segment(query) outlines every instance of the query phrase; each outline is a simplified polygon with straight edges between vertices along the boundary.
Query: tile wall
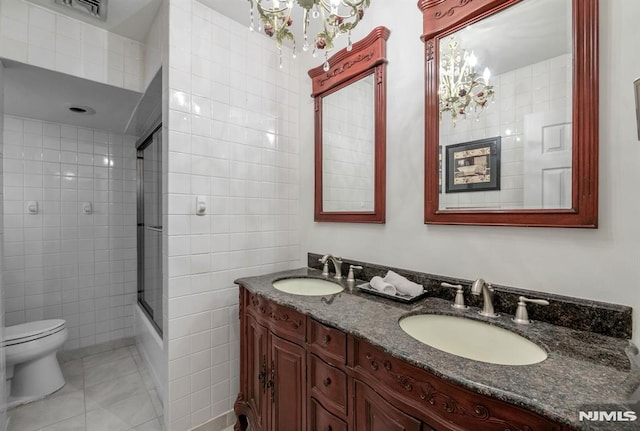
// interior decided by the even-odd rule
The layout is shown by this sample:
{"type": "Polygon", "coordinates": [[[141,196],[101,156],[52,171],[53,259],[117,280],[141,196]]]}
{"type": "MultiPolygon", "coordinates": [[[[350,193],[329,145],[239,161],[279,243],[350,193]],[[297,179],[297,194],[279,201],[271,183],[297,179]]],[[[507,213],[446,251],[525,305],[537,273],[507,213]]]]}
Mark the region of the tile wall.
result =
{"type": "Polygon", "coordinates": [[[5,115],[4,146],[4,226],[5,230],[3,287],[7,325],[48,318],[65,318],[70,336],[63,348],[71,349],[133,335],[133,309],[136,299],[136,204],[135,137],[5,115]],[[26,214],[27,201],[38,201],[38,214],[26,214]],[[92,215],[82,214],[83,202],[91,202],[92,215]]]}
{"type": "Polygon", "coordinates": [[[88,79],[137,91],[143,91],[143,45],[137,41],[122,37],[102,29],[22,0],[1,0],[0,5],[0,57],[88,79]]]}
{"type": "Polygon", "coordinates": [[[152,23],[148,33],[143,41],[142,56],[143,64],[142,68],[143,72],[143,90],[146,90],[148,86],[163,63],[163,53],[167,50],[166,43],[166,6],[164,3],[159,9],[157,14],[152,23]]]}
{"type": "Polygon", "coordinates": [[[169,389],[165,408],[168,430],[182,431],[201,424],[230,410],[237,395],[239,370],[238,291],[233,281],[239,277],[299,266],[298,197],[299,192],[298,129],[298,67],[285,56],[283,69],[278,69],[278,56],[271,40],[248,32],[246,27],[218,14],[197,1],[171,0],[169,14],[169,53],[168,86],[169,91],[167,200],[168,204],[168,321],[169,389]],[[205,196],[208,207],[206,216],[194,215],[197,195],[205,196]]]}
{"type": "MultiPolygon", "coordinates": [[[[501,136],[501,190],[469,193],[455,193],[441,194],[441,198],[445,205],[460,207],[522,208],[524,204],[524,119],[527,114],[560,110],[566,110],[570,119],[572,98],[571,55],[567,54],[503,73],[491,79],[494,86],[495,98],[478,116],[470,115],[465,119],[459,118],[455,126],[449,115],[444,115],[441,124],[440,141],[447,145],[471,141],[488,137],[501,136]]],[[[446,152],[442,160],[443,185],[447,179],[444,177],[446,152]]]]}

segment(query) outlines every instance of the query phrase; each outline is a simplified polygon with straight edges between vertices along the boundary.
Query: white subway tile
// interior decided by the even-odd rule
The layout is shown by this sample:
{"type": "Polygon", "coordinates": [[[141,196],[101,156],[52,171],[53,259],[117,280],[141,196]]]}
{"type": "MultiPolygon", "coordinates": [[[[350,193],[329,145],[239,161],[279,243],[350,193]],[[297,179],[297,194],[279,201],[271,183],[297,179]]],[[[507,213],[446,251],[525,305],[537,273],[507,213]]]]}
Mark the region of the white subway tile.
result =
{"type": "Polygon", "coordinates": [[[29,7],[27,3],[20,0],[3,0],[2,9],[2,14],[13,19],[21,22],[27,25],[29,16],[29,7]]]}
{"type": "Polygon", "coordinates": [[[55,51],[35,45],[29,45],[29,51],[27,59],[28,63],[36,66],[48,69],[55,69],[56,61],[56,56],[55,51]]]}
{"type": "MultiPolygon", "coordinates": [[[[205,413],[199,413],[207,417],[211,417],[209,408],[211,403],[211,393],[210,388],[206,388],[199,391],[192,392],[191,397],[191,412],[194,416],[199,416],[198,412],[203,409],[207,409],[205,413]]],[[[192,420],[192,424],[196,425],[200,423],[196,421],[195,417],[192,420]]]]}
{"type": "Polygon", "coordinates": [[[0,34],[0,55],[5,58],[9,59],[23,62],[27,62],[28,54],[27,56],[28,49],[28,45],[26,41],[20,41],[2,34],[0,34]]]}
{"type": "Polygon", "coordinates": [[[170,130],[178,132],[190,134],[191,132],[191,116],[185,113],[173,110],[171,110],[169,114],[169,124],[170,130]]]}
{"type": "MultiPolygon", "coordinates": [[[[83,68],[82,59],[78,56],[73,55],[69,55],[58,50],[56,52],[55,69],[56,71],[72,75],[79,76],[83,76],[83,68]]],[[[76,52],[70,52],[70,48],[66,47],[64,51],[68,51],[72,54],[76,54],[76,52]]]]}
{"type": "Polygon", "coordinates": [[[21,22],[10,18],[6,16],[0,17],[0,24],[2,27],[0,30],[0,34],[21,42],[28,42],[29,38],[28,28],[21,22]]]}
{"type": "Polygon", "coordinates": [[[49,51],[54,53],[56,40],[55,33],[52,31],[48,31],[44,29],[36,27],[29,28],[28,44],[29,42],[29,49],[30,55],[33,48],[37,47],[41,48],[43,52],[49,51]]]}

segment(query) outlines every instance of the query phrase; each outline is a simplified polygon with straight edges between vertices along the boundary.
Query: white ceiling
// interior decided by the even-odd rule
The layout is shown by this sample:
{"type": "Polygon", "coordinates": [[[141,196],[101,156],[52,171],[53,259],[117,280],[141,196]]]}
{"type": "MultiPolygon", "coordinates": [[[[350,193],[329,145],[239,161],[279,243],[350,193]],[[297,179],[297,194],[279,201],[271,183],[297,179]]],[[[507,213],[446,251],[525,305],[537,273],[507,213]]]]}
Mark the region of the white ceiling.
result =
{"type": "Polygon", "coordinates": [[[3,59],[4,69],[3,77],[5,97],[4,110],[5,114],[32,118],[50,122],[60,123],[118,133],[123,133],[142,94],[140,93],[91,81],[57,72],[3,59]],[[71,112],[68,108],[72,104],[89,106],[97,112],[93,115],[84,115],[71,112]]]}
{"type": "Polygon", "coordinates": [[[244,25],[249,25],[249,11],[250,5],[247,0],[198,0],[199,2],[228,17],[244,25]]]}
{"type": "MultiPolygon", "coordinates": [[[[87,14],[75,10],[66,6],[57,4],[52,0],[26,0],[30,2],[69,16],[87,23],[107,30],[125,37],[139,41],[143,41],[148,32],[162,2],[162,0],[109,0],[107,4],[107,20],[104,22],[87,14]]],[[[234,3],[238,0],[228,0],[227,3],[234,3]]]]}
{"type": "MultiPolygon", "coordinates": [[[[196,0],[201,3],[237,22],[244,26],[248,29],[250,24],[250,3],[246,0],[196,0]]],[[[291,16],[293,20],[293,25],[290,29],[298,41],[302,40],[303,34],[302,26],[303,16],[303,8],[296,5],[293,10],[291,16]]],[[[321,29],[320,23],[312,19],[309,28],[309,34],[317,34],[321,29]]],[[[285,39],[284,45],[292,47],[291,41],[285,39]]],[[[386,0],[374,0],[374,2],[380,2],[386,0]]],[[[256,14],[256,26],[258,18],[256,14]]],[[[262,33],[265,38],[267,34],[262,33]]]]}
{"type": "MultiPolygon", "coordinates": [[[[458,32],[462,47],[475,53],[479,60],[489,67],[493,75],[501,73],[571,52],[571,0],[527,0],[458,32]]],[[[249,23],[249,4],[247,0],[197,0],[228,17],[248,27],[249,23]]],[[[294,23],[301,21],[301,7],[295,8],[293,33],[300,39],[301,26],[294,23]]],[[[367,14],[369,19],[384,15],[376,10],[379,3],[385,0],[373,0],[371,8],[376,12],[367,14]]],[[[371,28],[385,23],[383,22],[368,22],[362,24],[371,28]]],[[[423,30],[417,27],[416,36],[423,30]]]]}
{"type": "MultiPolygon", "coordinates": [[[[474,52],[482,68],[488,66],[494,75],[515,69],[572,52],[571,19],[571,0],[527,0],[488,18],[480,21],[456,33],[461,48],[474,52]]],[[[448,38],[443,40],[448,44],[448,38]]]]}

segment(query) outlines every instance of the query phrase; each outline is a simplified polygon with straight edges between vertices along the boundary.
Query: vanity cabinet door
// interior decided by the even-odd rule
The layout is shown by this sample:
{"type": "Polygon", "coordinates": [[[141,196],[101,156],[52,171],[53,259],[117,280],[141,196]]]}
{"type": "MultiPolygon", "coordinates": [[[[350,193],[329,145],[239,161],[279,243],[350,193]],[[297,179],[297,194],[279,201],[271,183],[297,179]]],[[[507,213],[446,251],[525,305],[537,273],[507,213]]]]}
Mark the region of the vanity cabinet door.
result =
{"type": "Polygon", "coordinates": [[[355,411],[355,429],[359,431],[422,431],[422,426],[421,422],[401,411],[397,409],[385,400],[373,390],[363,383],[354,379],[355,411]]]}
{"type": "Polygon", "coordinates": [[[304,320],[296,312],[265,300],[241,288],[241,305],[240,310],[241,326],[241,372],[240,385],[241,389],[234,407],[238,419],[236,426],[240,431],[305,431],[307,417],[306,360],[307,353],[303,346],[275,334],[281,332],[285,338],[301,339],[304,346],[305,325],[299,322],[304,320]]]}
{"type": "Polygon", "coordinates": [[[271,431],[297,431],[304,430],[306,425],[306,353],[304,348],[271,334],[271,364],[269,388],[272,406],[271,431]]]}
{"type": "Polygon", "coordinates": [[[247,377],[246,381],[248,398],[248,404],[255,414],[254,421],[257,429],[265,429],[266,416],[267,412],[267,384],[269,380],[268,365],[267,330],[255,321],[253,317],[247,315],[247,326],[246,330],[247,338],[247,348],[246,357],[247,377]]]}

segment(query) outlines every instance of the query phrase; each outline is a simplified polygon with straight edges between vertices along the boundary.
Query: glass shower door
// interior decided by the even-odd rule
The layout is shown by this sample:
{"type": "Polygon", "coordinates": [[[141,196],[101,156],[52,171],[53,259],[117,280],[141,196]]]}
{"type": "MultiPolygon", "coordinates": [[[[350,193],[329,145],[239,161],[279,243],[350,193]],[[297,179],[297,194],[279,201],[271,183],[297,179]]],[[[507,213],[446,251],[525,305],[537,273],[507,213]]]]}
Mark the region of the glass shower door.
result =
{"type": "Polygon", "coordinates": [[[138,244],[138,301],[149,317],[160,334],[162,334],[163,303],[162,292],[162,184],[162,130],[159,126],[152,134],[139,145],[138,150],[138,244]]]}

